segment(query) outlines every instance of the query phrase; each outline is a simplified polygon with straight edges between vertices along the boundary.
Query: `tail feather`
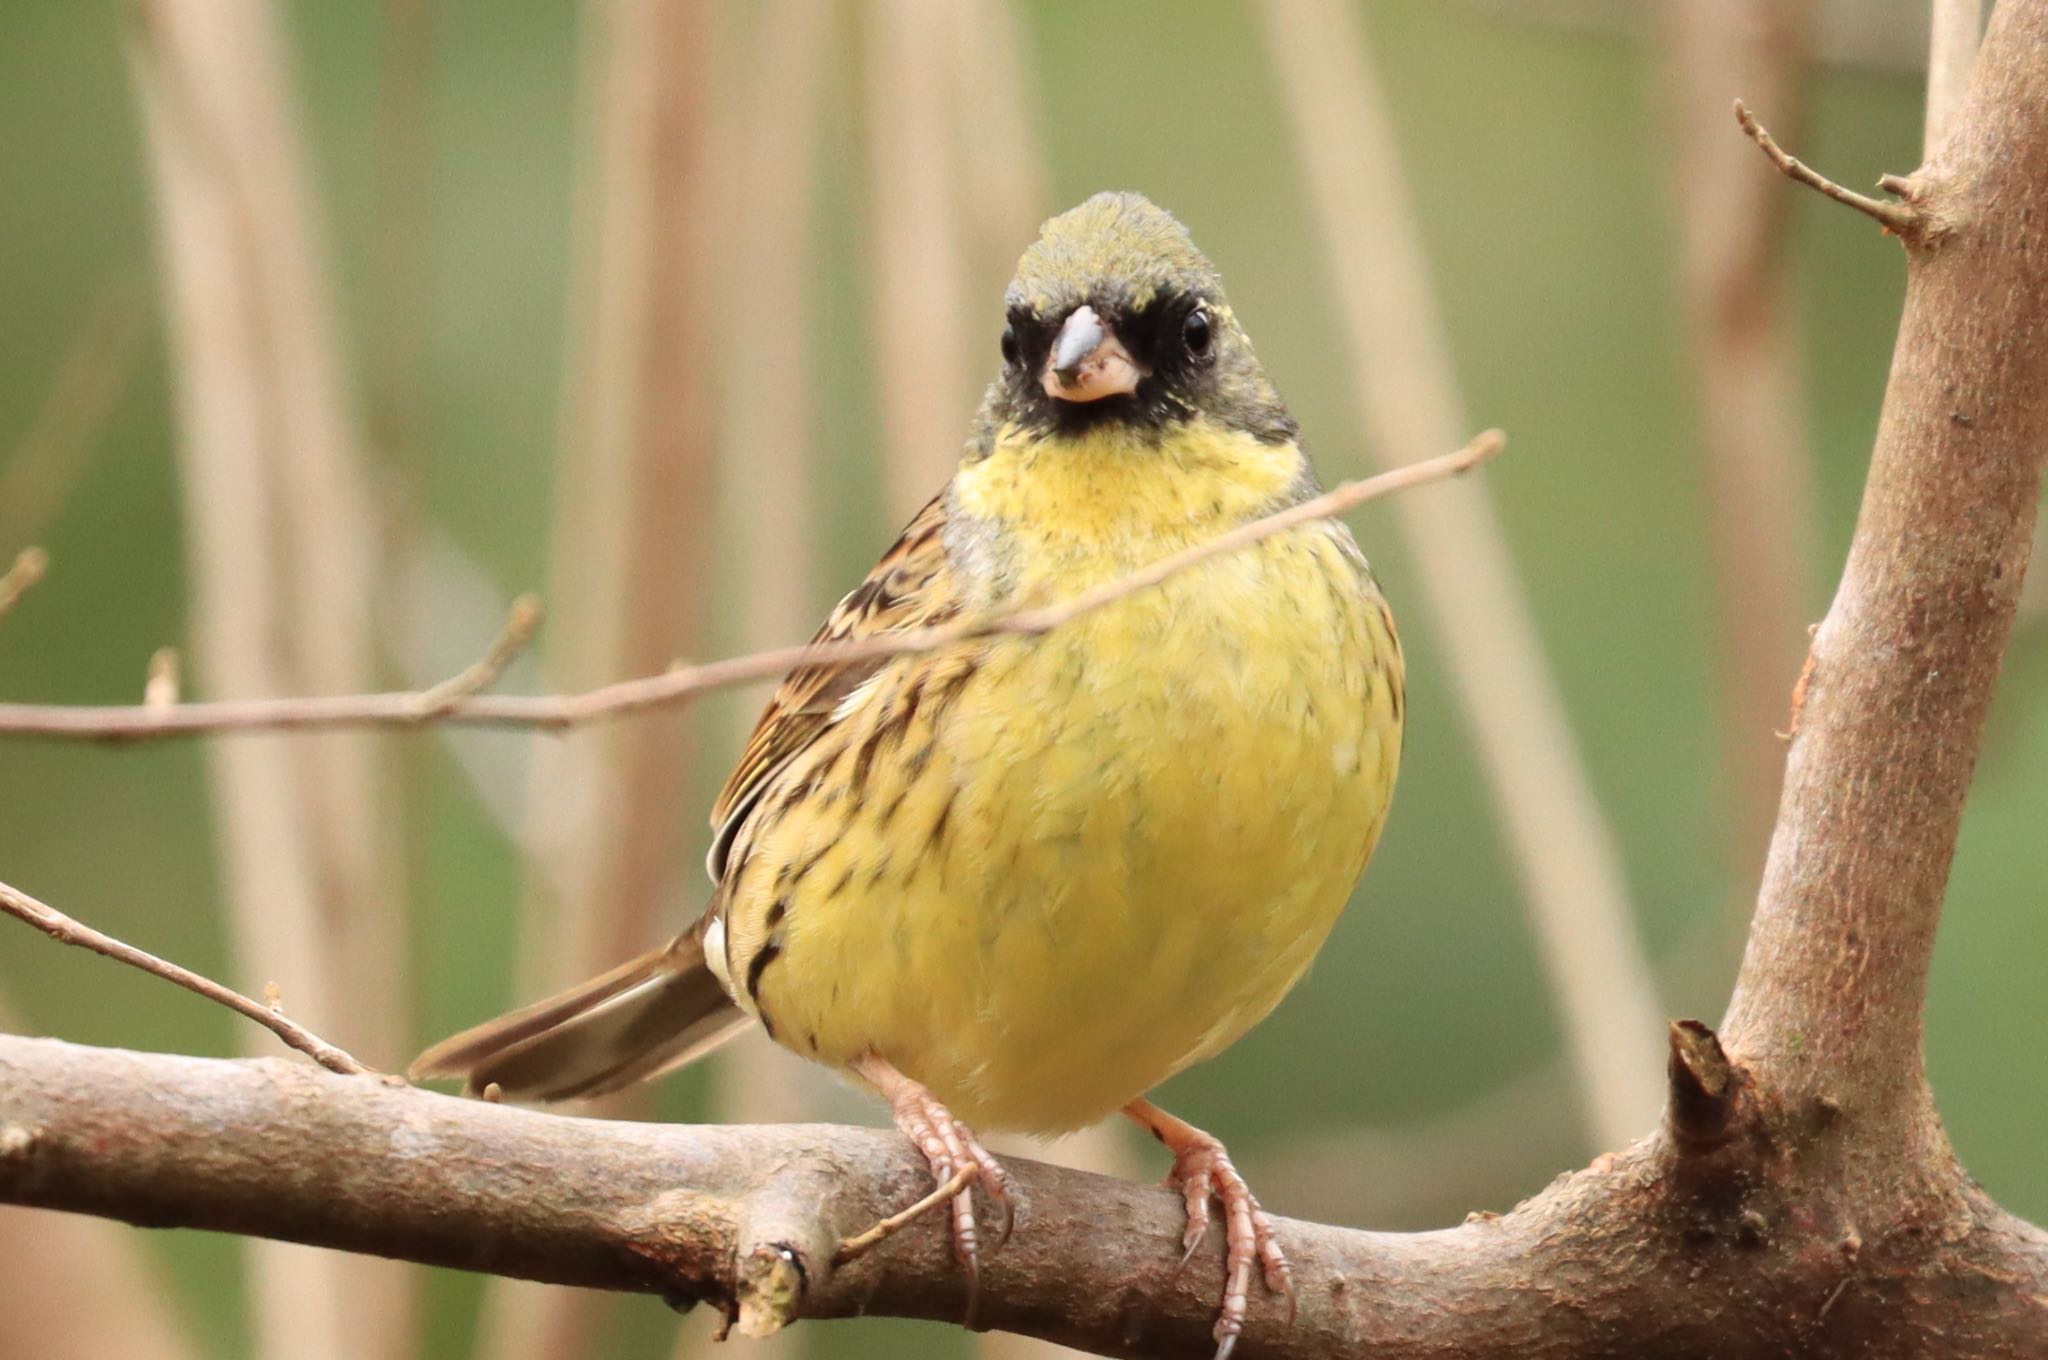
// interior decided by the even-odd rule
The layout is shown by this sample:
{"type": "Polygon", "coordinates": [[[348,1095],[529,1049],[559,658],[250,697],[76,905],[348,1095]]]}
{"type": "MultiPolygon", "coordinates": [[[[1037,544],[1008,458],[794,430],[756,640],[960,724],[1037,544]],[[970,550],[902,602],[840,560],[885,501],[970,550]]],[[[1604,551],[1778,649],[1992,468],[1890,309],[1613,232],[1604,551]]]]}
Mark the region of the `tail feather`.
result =
{"type": "Polygon", "coordinates": [[[670,944],[567,991],[458,1034],[423,1053],[408,1071],[411,1079],[462,1078],[472,1094],[494,1085],[508,1099],[554,1101],[605,1094],[695,1060],[746,1026],[747,1016],[730,1000],[706,963],[697,931],[691,931],[670,944]]]}

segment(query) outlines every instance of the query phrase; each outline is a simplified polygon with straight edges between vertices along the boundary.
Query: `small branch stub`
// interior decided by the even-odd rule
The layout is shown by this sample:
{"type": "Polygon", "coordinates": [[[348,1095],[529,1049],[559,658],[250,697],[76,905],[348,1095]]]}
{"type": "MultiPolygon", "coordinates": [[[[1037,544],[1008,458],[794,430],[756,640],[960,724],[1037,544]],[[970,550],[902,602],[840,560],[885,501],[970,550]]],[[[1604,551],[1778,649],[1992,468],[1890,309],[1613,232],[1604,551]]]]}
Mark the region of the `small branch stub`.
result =
{"type": "Polygon", "coordinates": [[[1669,1092],[1664,1124],[1676,1146],[1688,1153],[1705,1152],[1727,1142],[1743,1076],[1728,1058],[1715,1032],[1701,1021],[1677,1020],[1670,1025],[1669,1092]]]}
{"type": "Polygon", "coordinates": [[[156,711],[165,711],[175,707],[180,700],[181,686],[181,669],[179,653],[172,647],[162,647],[152,654],[148,667],[144,690],[144,707],[156,711]]]}
{"type": "MultiPolygon", "coordinates": [[[[1737,122],[1782,174],[1877,221],[1887,232],[1905,239],[1917,237],[1923,224],[1922,214],[1909,202],[1890,203],[1855,192],[1829,179],[1785,151],[1740,100],[1736,99],[1733,106],[1737,122]]],[[[1897,176],[1887,175],[1880,181],[1881,187],[1910,200],[1910,182],[1897,176]]]]}
{"type": "Polygon", "coordinates": [[[501,631],[483,657],[460,673],[418,694],[411,716],[416,721],[425,722],[443,714],[456,702],[479,694],[497,683],[507,669],[530,645],[544,617],[544,609],[539,596],[528,592],[513,602],[501,631]]]}
{"type": "Polygon", "coordinates": [[[764,1338],[781,1330],[799,1317],[806,1283],[805,1272],[796,1249],[784,1244],[771,1244],[756,1248],[740,1266],[737,1278],[737,1329],[743,1337],[764,1338]]]}
{"type": "Polygon", "coordinates": [[[0,1126],[0,1168],[25,1161],[33,1151],[37,1139],[34,1131],[20,1125],[6,1124],[0,1126]]]}

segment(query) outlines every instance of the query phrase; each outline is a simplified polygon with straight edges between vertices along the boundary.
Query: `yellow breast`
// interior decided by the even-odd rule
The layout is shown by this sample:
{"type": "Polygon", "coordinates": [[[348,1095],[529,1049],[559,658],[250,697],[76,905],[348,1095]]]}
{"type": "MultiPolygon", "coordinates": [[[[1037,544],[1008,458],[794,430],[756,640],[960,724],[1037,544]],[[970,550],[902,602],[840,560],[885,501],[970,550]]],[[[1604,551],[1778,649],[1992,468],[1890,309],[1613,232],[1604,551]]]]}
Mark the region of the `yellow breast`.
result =
{"type": "MultiPolygon", "coordinates": [[[[1199,567],[1041,637],[995,639],[941,658],[908,658],[882,671],[848,708],[840,740],[785,778],[811,779],[817,790],[761,830],[728,906],[739,960],[775,933],[774,968],[760,975],[760,1011],[782,1041],[835,1064],[879,1052],[974,1124],[1055,1133],[1091,1123],[1190,1063],[1220,1050],[1270,1010],[1306,969],[1352,889],[1382,826],[1400,754],[1402,669],[1390,619],[1342,526],[1318,523],[1199,567]]],[[[1269,508],[1299,471],[1298,453],[1219,433],[1172,452],[1006,445],[955,483],[958,514],[985,523],[992,598],[1060,599],[1269,508]]]]}

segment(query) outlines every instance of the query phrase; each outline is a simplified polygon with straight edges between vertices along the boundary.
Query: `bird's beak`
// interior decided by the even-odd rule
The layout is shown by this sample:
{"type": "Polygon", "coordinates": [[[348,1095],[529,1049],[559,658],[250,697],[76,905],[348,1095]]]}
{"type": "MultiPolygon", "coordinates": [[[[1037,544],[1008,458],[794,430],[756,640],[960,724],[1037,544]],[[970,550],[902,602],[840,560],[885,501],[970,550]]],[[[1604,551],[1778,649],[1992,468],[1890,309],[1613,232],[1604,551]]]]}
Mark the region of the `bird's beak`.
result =
{"type": "Polygon", "coordinates": [[[1057,400],[1082,403],[1135,392],[1144,373],[1125,347],[1091,306],[1084,305],[1067,316],[1047,358],[1041,379],[1045,393],[1057,400]]]}

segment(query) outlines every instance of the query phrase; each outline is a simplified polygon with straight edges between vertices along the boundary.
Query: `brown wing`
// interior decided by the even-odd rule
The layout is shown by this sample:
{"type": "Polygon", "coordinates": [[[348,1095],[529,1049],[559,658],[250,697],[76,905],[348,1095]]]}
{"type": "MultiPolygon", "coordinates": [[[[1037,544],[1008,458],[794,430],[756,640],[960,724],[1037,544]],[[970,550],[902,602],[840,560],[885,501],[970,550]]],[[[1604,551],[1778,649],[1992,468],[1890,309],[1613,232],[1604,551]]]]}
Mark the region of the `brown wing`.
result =
{"type": "MultiPolygon", "coordinates": [[[[801,666],[784,680],[764,712],[712,810],[713,843],[708,865],[714,881],[723,879],[727,849],[772,777],[824,732],[842,702],[891,660],[876,657],[853,661],[801,666]]],[[[860,585],[839,601],[812,642],[851,640],[941,623],[959,614],[961,602],[951,574],[944,541],[946,511],[943,493],[921,509],[860,585]]]]}

